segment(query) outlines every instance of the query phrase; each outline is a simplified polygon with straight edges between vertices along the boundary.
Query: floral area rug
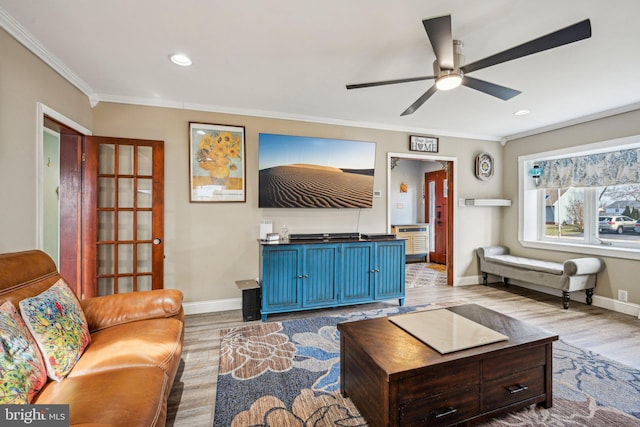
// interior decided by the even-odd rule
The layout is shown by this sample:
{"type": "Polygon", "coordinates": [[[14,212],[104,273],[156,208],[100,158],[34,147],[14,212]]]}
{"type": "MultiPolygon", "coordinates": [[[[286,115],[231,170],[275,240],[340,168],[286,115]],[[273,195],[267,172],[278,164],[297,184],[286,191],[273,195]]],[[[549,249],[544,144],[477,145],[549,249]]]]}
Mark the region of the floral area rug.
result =
{"type": "MultiPolygon", "coordinates": [[[[366,421],[349,399],[341,396],[339,388],[339,333],[336,328],[337,323],[412,311],[419,307],[391,307],[383,309],[279,322],[271,322],[233,328],[222,331],[214,427],[256,427],[367,426],[366,421]]],[[[553,352],[553,408],[545,409],[534,405],[483,424],[487,426],[608,426],[640,426],[640,371],[631,368],[560,341],[555,341],[553,352]]],[[[432,304],[428,309],[441,307],[432,304]]]]}

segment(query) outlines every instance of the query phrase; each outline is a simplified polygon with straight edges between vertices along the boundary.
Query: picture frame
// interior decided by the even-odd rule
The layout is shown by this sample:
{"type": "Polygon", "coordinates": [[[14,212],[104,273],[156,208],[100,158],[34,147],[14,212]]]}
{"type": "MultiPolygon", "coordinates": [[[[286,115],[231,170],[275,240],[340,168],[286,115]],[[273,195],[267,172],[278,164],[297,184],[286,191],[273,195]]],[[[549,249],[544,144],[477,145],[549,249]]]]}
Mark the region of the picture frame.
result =
{"type": "Polygon", "coordinates": [[[409,150],[412,151],[427,152],[438,153],[439,138],[435,137],[412,135],[410,137],[409,150]]]}
{"type": "Polygon", "coordinates": [[[246,183],[245,130],[244,126],[227,125],[189,122],[189,186],[190,202],[194,203],[207,202],[246,202],[246,183]]]}

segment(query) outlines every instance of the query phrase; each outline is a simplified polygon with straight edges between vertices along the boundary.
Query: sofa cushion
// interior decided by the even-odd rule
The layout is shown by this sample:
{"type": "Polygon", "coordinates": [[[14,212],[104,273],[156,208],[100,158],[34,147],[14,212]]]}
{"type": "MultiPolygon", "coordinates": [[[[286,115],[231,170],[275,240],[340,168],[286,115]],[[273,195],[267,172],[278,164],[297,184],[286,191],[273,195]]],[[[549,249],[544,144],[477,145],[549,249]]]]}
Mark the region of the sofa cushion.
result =
{"type": "Polygon", "coordinates": [[[154,367],[138,367],[108,371],[66,378],[60,382],[49,382],[34,399],[33,404],[70,404],[70,426],[86,424],[117,427],[164,426],[166,419],[166,399],[170,390],[170,380],[162,370],[154,367]]]}
{"type": "Polygon", "coordinates": [[[485,260],[492,262],[512,267],[558,275],[559,276],[563,274],[564,269],[563,264],[559,263],[534,259],[506,254],[504,255],[497,255],[485,256],[485,260]]]}
{"type": "MultiPolygon", "coordinates": [[[[76,376],[94,372],[132,367],[147,366],[155,366],[167,371],[168,369],[175,370],[178,364],[175,359],[180,357],[181,351],[183,325],[181,321],[171,318],[162,318],[138,321],[114,326],[93,333],[91,342],[78,362],[68,376],[76,376]]],[[[168,372],[170,376],[176,372],[168,372]]]]}
{"type": "Polygon", "coordinates": [[[76,297],[63,279],[59,280],[47,290],[36,296],[20,301],[21,314],[37,343],[44,357],[44,361],[48,375],[53,380],[60,381],[69,373],[90,341],[90,337],[86,320],[79,303],[76,297]]]}
{"type": "Polygon", "coordinates": [[[8,301],[0,306],[0,372],[1,376],[0,387],[0,404],[25,404],[30,403],[36,393],[43,387],[47,380],[46,370],[36,343],[27,328],[14,305],[8,301]]]}

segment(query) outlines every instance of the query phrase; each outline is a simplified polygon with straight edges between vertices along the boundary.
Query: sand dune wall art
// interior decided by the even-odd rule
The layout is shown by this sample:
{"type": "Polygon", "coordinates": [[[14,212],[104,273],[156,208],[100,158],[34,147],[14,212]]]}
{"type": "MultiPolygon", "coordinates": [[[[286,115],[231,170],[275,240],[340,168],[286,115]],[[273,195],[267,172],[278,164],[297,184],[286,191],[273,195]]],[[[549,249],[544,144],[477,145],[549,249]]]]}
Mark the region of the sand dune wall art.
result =
{"type": "Polygon", "coordinates": [[[371,208],[373,199],[374,168],[375,158],[375,142],[351,141],[266,134],[259,134],[259,207],[264,208],[371,208]]]}

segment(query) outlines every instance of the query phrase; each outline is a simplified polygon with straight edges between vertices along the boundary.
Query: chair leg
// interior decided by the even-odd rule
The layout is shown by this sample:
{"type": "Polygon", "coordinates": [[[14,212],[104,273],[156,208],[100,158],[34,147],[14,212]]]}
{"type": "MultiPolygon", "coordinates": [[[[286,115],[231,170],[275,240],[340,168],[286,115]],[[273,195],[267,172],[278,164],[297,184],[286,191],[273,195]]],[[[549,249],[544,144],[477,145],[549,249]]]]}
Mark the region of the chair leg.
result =
{"type": "Polygon", "coordinates": [[[486,286],[488,285],[488,273],[484,272],[482,272],[482,275],[483,285],[486,286]]]}
{"type": "Polygon", "coordinates": [[[506,277],[503,277],[503,282],[505,287],[509,287],[509,281],[510,279],[506,277]]]}
{"type": "Polygon", "coordinates": [[[570,296],[570,292],[566,291],[563,291],[562,293],[563,303],[563,307],[564,309],[568,309],[569,308],[570,296]]]}
{"type": "Polygon", "coordinates": [[[587,289],[585,290],[586,296],[586,301],[587,305],[592,305],[593,299],[594,290],[592,287],[591,289],[587,289]]]}

